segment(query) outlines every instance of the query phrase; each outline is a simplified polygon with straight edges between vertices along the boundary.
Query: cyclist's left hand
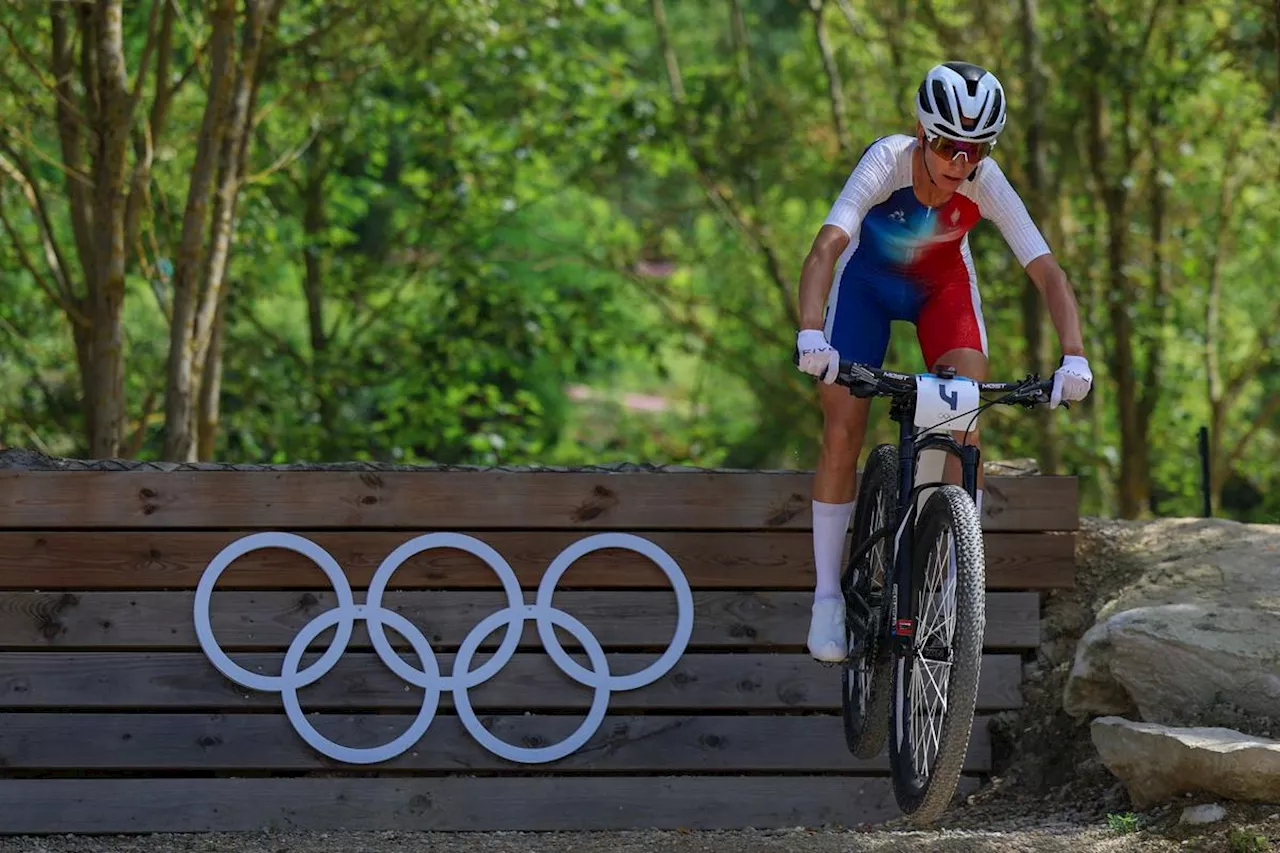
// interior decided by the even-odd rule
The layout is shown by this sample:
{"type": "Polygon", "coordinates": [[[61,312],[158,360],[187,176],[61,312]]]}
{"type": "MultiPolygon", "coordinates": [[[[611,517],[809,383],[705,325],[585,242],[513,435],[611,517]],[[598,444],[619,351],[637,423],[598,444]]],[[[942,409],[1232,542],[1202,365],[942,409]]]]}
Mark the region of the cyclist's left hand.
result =
{"type": "Polygon", "coordinates": [[[1063,357],[1062,364],[1054,373],[1054,384],[1051,392],[1050,409],[1058,408],[1059,403],[1082,400],[1087,396],[1092,384],[1092,374],[1087,359],[1080,356],[1068,355],[1063,357]]]}

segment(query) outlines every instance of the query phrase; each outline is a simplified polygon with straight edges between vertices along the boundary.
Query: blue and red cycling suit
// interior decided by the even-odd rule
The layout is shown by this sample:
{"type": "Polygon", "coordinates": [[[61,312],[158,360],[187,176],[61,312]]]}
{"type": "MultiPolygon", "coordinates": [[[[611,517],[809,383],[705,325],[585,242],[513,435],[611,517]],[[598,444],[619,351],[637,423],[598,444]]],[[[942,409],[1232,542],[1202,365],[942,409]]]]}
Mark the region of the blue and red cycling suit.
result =
{"type": "Polygon", "coordinates": [[[916,142],[913,136],[892,134],[869,145],[823,223],[840,227],[852,238],[836,264],[832,288],[827,301],[824,334],[843,358],[882,367],[888,344],[892,319],[915,323],[926,370],[933,368],[941,355],[955,348],[972,348],[987,353],[987,341],[975,271],[967,234],[982,217],[993,221],[1023,267],[1050,250],[1019,197],[993,158],[987,157],[944,205],[935,209],[922,204],[913,193],[912,157],[916,142]]]}

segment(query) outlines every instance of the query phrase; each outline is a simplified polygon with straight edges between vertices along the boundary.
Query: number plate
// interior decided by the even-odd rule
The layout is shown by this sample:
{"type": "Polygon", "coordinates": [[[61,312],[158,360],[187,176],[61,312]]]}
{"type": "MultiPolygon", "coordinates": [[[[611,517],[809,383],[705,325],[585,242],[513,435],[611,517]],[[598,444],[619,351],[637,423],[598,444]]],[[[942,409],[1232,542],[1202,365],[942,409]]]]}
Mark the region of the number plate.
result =
{"type": "Polygon", "coordinates": [[[946,429],[963,431],[969,429],[974,418],[975,411],[981,404],[978,384],[972,380],[960,377],[949,379],[943,379],[931,374],[917,375],[917,394],[914,424],[925,431],[945,424],[946,429]]]}

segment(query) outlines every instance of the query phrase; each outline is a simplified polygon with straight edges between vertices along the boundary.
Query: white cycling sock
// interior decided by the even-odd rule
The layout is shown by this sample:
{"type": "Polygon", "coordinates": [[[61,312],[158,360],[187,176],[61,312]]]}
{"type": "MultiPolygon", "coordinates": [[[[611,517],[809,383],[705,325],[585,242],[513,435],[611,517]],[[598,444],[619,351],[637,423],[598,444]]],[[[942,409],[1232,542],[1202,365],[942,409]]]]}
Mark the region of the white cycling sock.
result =
{"type": "Polygon", "coordinates": [[[854,508],[854,502],[835,504],[812,500],[813,524],[813,544],[816,578],[814,599],[840,596],[840,577],[845,538],[854,508]]]}
{"type": "Polygon", "coordinates": [[[983,489],[976,489],[976,507],[980,521],[982,516],[983,489]]]}

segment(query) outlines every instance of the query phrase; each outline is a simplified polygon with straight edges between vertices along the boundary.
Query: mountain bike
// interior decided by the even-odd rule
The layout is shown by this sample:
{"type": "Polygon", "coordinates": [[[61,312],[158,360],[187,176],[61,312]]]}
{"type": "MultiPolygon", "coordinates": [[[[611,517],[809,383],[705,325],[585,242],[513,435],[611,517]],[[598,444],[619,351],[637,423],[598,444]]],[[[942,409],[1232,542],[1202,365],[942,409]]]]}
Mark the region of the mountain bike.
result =
{"type": "Polygon", "coordinates": [[[925,825],[940,816],[953,797],[968,748],[976,702],[985,632],[985,559],[981,525],[975,501],[980,453],[978,447],[955,440],[952,431],[968,434],[981,411],[999,404],[1031,406],[1048,402],[1053,380],[1031,375],[1017,382],[975,382],[946,367],[922,375],[897,373],[842,360],[836,380],[857,397],[891,397],[890,417],[900,425],[898,444],[882,444],[872,449],[860,481],[853,517],[851,552],[840,582],[845,600],[848,655],[842,666],[842,700],[844,728],[848,749],[859,758],[874,758],[889,740],[888,754],[896,802],[912,823],[925,825]],[[918,476],[919,455],[932,448],[960,457],[962,486],[918,476]]]}

